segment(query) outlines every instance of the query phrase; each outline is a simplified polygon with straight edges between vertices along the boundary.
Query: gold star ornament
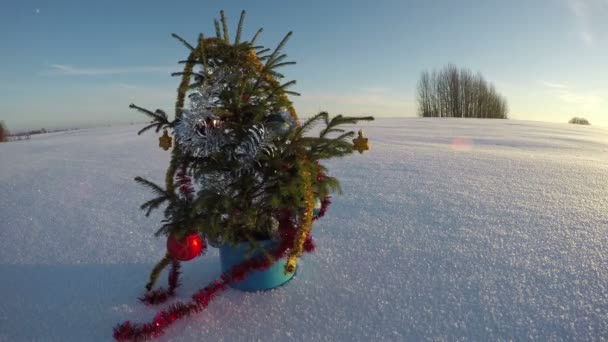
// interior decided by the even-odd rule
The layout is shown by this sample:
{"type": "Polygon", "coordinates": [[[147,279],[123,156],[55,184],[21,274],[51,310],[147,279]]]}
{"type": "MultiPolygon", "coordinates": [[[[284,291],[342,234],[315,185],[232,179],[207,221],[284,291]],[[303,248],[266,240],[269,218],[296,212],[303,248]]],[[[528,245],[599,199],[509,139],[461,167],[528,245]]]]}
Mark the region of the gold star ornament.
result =
{"type": "Polygon", "coordinates": [[[363,136],[363,131],[359,129],[358,133],[358,137],[354,139],[353,140],[353,149],[359,151],[357,152],[362,153],[365,151],[369,150],[369,146],[368,139],[363,136]]]}
{"type": "Polygon", "coordinates": [[[172,147],[172,139],[168,134],[167,130],[165,128],[163,134],[159,139],[159,147],[160,147],[166,151],[167,150],[172,147]]]}

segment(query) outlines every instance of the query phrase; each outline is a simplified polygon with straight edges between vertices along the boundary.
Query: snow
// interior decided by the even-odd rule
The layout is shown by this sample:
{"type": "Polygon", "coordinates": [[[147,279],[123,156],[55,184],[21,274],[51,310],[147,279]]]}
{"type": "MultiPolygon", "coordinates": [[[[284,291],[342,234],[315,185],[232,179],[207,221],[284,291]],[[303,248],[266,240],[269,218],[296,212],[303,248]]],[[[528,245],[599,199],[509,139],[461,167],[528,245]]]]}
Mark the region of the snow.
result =
{"type": "MultiPolygon", "coordinates": [[[[332,175],[341,178],[345,195],[335,196],[328,215],[313,226],[318,250],[300,261],[297,277],[285,286],[265,293],[242,293],[231,289],[215,300],[204,312],[174,324],[159,341],[304,341],[500,340],[588,340],[608,337],[608,129],[561,124],[465,119],[408,119],[381,119],[362,126],[371,143],[371,152],[328,162],[332,175]]],[[[160,212],[147,219],[138,208],[151,194],[132,180],[139,175],[161,183],[170,155],[159,149],[155,134],[135,135],[140,125],[73,131],[33,136],[32,140],[0,144],[0,341],[110,341],[113,326],[125,320],[148,321],[161,307],[147,307],[137,301],[154,263],[164,254],[164,240],[153,237],[161,219],[160,212]]],[[[178,299],[186,300],[195,291],[219,275],[219,257],[215,249],[203,257],[184,264],[178,299]]]]}

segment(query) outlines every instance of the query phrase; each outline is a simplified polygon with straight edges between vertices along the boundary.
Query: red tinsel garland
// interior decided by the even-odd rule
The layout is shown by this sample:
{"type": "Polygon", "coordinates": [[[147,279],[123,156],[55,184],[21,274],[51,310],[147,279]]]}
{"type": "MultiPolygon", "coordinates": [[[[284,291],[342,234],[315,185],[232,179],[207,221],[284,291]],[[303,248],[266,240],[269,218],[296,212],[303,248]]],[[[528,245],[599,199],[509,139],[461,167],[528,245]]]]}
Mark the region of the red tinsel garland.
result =
{"type": "MultiPolygon", "coordinates": [[[[219,292],[226,290],[229,282],[238,282],[244,279],[247,273],[256,270],[263,270],[273,265],[275,261],[284,257],[288,249],[292,246],[293,242],[295,229],[293,221],[289,214],[283,214],[280,220],[281,243],[275,250],[270,253],[274,261],[270,261],[266,258],[255,258],[246,260],[223,274],[204,288],[197,291],[188,303],[178,302],[170,305],[168,309],[159,311],[150,323],[136,324],[126,321],[114,328],[113,337],[119,341],[136,341],[147,340],[162,335],[165,329],[178,319],[203,311],[219,292]]],[[[308,252],[314,249],[314,241],[309,237],[305,243],[304,251],[308,252]]],[[[170,276],[170,289],[172,278],[177,287],[178,272],[172,272],[170,276]]]]}
{"type": "Polygon", "coordinates": [[[140,301],[144,303],[149,305],[153,305],[160,304],[164,302],[175,295],[175,289],[180,285],[179,281],[180,267],[180,262],[177,260],[172,260],[172,268],[169,274],[168,279],[168,289],[160,288],[156,290],[150,291],[144,294],[144,296],[139,298],[140,301]]]}
{"type": "Polygon", "coordinates": [[[183,168],[176,173],[177,182],[179,186],[179,190],[183,197],[188,201],[193,201],[194,195],[194,190],[190,176],[187,175],[186,170],[183,168]]]}

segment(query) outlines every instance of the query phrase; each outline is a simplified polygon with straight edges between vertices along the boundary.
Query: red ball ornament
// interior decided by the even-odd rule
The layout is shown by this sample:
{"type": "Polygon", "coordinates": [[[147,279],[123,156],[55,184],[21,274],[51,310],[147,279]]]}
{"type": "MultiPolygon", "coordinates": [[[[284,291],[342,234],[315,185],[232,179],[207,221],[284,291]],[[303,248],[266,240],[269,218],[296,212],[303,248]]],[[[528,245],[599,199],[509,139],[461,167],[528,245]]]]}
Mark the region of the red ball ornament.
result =
{"type": "Polygon", "coordinates": [[[169,255],[173,258],[177,260],[183,261],[187,261],[192,259],[199,255],[204,248],[205,248],[205,244],[198,234],[194,233],[188,233],[180,239],[176,239],[173,234],[169,235],[167,242],[167,248],[169,255]]]}

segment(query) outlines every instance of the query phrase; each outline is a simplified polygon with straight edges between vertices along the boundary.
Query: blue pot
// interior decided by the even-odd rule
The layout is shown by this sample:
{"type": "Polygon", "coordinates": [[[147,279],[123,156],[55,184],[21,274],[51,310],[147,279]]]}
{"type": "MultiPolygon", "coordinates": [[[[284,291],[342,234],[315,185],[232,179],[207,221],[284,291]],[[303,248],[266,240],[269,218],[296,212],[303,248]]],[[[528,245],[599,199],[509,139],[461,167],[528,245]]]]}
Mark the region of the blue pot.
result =
{"type": "MultiPolygon", "coordinates": [[[[239,282],[228,284],[232,287],[244,291],[260,291],[272,289],[280,286],[292,279],[295,273],[284,275],[284,267],[287,260],[281,259],[276,262],[266,270],[260,271],[250,271],[243,280],[239,282]]],[[[248,258],[255,257],[265,257],[259,252],[248,255],[245,253],[250,247],[249,243],[245,242],[232,246],[224,245],[219,248],[222,273],[229,271],[234,266],[244,261],[248,258]]],[[[264,240],[257,243],[265,249],[276,247],[276,242],[269,240],[264,240]]]]}

